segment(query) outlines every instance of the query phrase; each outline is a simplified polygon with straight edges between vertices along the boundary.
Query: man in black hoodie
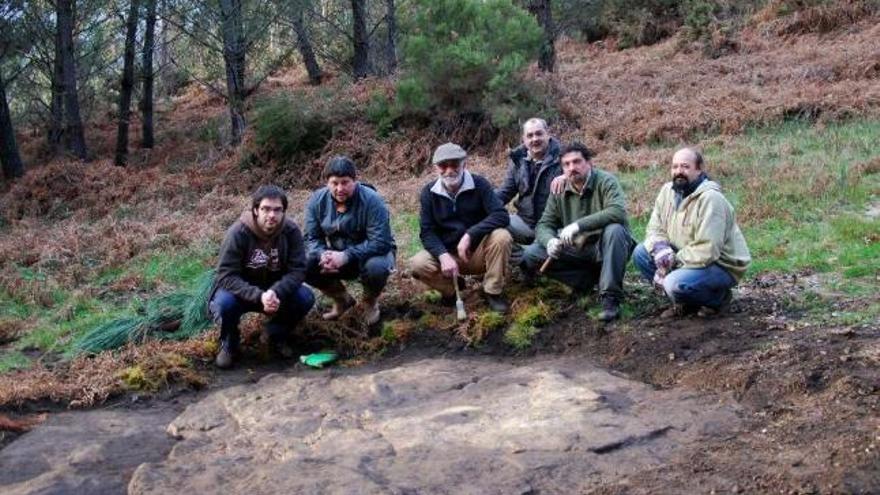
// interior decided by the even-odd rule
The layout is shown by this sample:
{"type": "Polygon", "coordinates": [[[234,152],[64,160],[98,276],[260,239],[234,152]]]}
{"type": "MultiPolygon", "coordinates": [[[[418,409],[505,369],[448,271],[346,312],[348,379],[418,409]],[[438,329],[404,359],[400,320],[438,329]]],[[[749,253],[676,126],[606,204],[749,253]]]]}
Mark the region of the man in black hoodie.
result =
{"type": "Polygon", "coordinates": [[[314,304],[314,296],[311,290],[302,284],[306,273],[304,242],[300,230],[293,220],[285,216],[288,203],[284,190],[275,185],[263,185],[252,195],[251,208],[243,212],[240,218],[228,230],[221,248],[209,309],[215,320],[221,326],[220,349],[214,364],[221,368],[230,368],[239,350],[239,335],[238,324],[242,315],[248,312],[262,312],[270,317],[266,328],[271,348],[287,357],[290,351],[286,344],[289,332],[308,312],[314,304]]]}

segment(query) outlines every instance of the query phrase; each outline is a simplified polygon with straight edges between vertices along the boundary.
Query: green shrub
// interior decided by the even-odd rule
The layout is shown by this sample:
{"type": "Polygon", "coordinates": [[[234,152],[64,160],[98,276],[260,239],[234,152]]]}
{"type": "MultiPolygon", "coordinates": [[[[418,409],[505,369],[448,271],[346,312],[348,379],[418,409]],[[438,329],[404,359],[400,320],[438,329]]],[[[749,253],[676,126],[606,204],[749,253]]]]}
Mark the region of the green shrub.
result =
{"type": "Polygon", "coordinates": [[[519,116],[514,103],[522,98],[520,71],[527,63],[535,58],[540,48],[542,33],[536,22],[530,15],[507,0],[415,0],[415,14],[403,43],[403,76],[398,86],[396,103],[400,112],[407,115],[423,115],[432,114],[436,117],[451,119],[475,115],[489,118],[495,126],[504,127],[519,116]]]}
{"type": "Polygon", "coordinates": [[[263,156],[282,165],[288,164],[301,154],[321,149],[329,140],[332,135],[334,115],[326,113],[306,97],[295,97],[295,95],[282,95],[270,98],[258,103],[253,124],[257,149],[263,156]]]}

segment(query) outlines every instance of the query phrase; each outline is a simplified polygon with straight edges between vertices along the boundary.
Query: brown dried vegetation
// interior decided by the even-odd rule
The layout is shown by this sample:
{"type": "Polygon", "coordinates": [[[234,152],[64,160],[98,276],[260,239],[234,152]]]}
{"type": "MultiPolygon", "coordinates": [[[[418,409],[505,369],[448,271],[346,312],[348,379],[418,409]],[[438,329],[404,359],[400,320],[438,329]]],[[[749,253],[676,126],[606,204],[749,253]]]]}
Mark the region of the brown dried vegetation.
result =
{"type": "MultiPolygon", "coordinates": [[[[485,129],[468,127],[418,130],[403,127],[380,139],[362,114],[340,127],[320,153],[296,168],[281,170],[274,164],[243,169],[242,153],[196,139],[197,130],[226,117],[223,102],[195,86],[162,109],[158,149],[137,153],[128,169],[116,168],[106,158],[86,164],[62,160],[31,167],[25,177],[6,187],[0,199],[0,294],[31,304],[51,306],[53,290],[60,289],[94,295],[121,295],[143,289],[143,281],[133,274],[102,288],[94,281],[105,269],[121,267],[141,255],[176,251],[198,245],[215,245],[246,204],[246,195],[257,182],[273,181],[291,189],[291,215],[301,223],[308,191],[319,183],[319,173],[328,157],[345,152],[357,160],[364,179],[377,184],[395,213],[415,211],[419,189],[430,178],[429,155],[435,146],[448,140],[471,144],[471,169],[497,182],[501,179],[506,149],[517,144],[515,136],[498,136],[485,129]],[[43,275],[39,279],[23,280],[22,267],[43,275]]],[[[762,12],[736,38],[736,51],[710,61],[684,49],[677,38],[636,50],[613,51],[602,45],[560,40],[558,72],[546,76],[533,68],[530,77],[556,95],[560,119],[551,123],[562,140],[580,139],[599,152],[597,164],[611,170],[633,171],[666,163],[674,144],[697,140],[706,133],[736,134],[748,127],[798,117],[818,120],[880,115],[880,30],[877,13],[864,2],[833,2],[792,17],[762,12]]],[[[97,403],[124,389],[119,372],[161,352],[176,352],[183,356],[209,356],[204,340],[182,343],[158,343],[76,360],[52,369],[43,366],[0,376],[0,405],[45,398],[81,406],[97,403]]],[[[383,344],[358,325],[314,324],[307,330],[336,338],[351,349],[370,350],[383,344]]],[[[341,90],[334,100],[360,109],[375,91],[389,93],[388,82],[369,80],[341,90]]],[[[781,213],[761,210],[748,194],[760,195],[770,185],[755,178],[745,190],[737,216],[745,221],[781,213]]],[[[295,90],[318,97],[320,89],[307,87],[294,69],[269,80],[261,92],[295,90]]],[[[108,156],[115,129],[105,125],[92,128],[90,137],[99,156],[108,156]]],[[[28,322],[1,323],[0,343],[28,332],[28,322]]],[[[642,216],[652,207],[650,195],[630,195],[631,214],[642,216]]],[[[22,147],[33,164],[37,138],[23,136],[22,147]]],[[[736,163],[713,163],[713,173],[722,177],[737,169],[736,163]]],[[[820,194],[834,179],[831,175],[815,179],[813,192],[820,194]]],[[[876,158],[857,167],[861,173],[876,173],[880,168],[876,158]]],[[[650,179],[646,189],[655,191],[665,177],[658,173],[650,179]]],[[[392,296],[406,301],[414,293],[402,291],[392,296]]],[[[781,166],[777,173],[795,173],[781,166]]]]}

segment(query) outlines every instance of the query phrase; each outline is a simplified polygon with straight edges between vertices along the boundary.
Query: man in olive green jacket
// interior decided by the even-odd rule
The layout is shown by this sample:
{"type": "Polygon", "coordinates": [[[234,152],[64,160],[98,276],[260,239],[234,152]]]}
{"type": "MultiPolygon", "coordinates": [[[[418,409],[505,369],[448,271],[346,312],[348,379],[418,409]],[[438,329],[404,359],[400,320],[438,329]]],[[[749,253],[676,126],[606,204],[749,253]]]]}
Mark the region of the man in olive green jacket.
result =
{"type": "Polygon", "coordinates": [[[548,257],[552,259],[543,273],[572,287],[576,293],[587,293],[598,282],[603,309],[599,316],[600,320],[607,322],[619,317],[619,306],[623,296],[623,279],[626,265],[634,243],[629,232],[624,193],[615,176],[592,167],[592,152],[583,144],[575,142],[563,148],[560,154],[566,188],[559,194],[551,194],[541,217],[536,226],[536,241],[526,249],[522,265],[526,274],[535,274],[548,257]]]}
{"type": "Polygon", "coordinates": [[[671,169],[672,181],[663,186],[658,196],[647,228],[645,241],[635,249],[634,262],[645,278],[662,288],[673,303],[672,307],[664,312],[665,317],[680,316],[697,311],[702,316],[711,316],[727,310],[732,298],[731,288],[740,280],[751,260],[750,254],[744,238],[736,222],[733,208],[723,195],[719,184],[710,180],[703,169],[703,158],[696,150],[684,148],[675,153],[671,169]]]}

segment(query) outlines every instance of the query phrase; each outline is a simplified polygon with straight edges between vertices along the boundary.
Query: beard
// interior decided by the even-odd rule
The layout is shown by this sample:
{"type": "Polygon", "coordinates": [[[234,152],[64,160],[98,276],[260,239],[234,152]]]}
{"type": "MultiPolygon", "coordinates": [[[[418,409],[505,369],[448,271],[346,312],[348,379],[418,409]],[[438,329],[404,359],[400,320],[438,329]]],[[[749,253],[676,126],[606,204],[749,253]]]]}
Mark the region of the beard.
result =
{"type": "Polygon", "coordinates": [[[673,184],[672,186],[673,190],[681,192],[688,186],[689,182],[688,177],[682,174],[680,174],[673,177],[673,184]]]}
{"type": "Polygon", "coordinates": [[[445,187],[448,189],[454,189],[459,187],[463,181],[464,174],[464,170],[463,168],[458,171],[457,175],[451,176],[443,175],[441,178],[445,187]]]}

